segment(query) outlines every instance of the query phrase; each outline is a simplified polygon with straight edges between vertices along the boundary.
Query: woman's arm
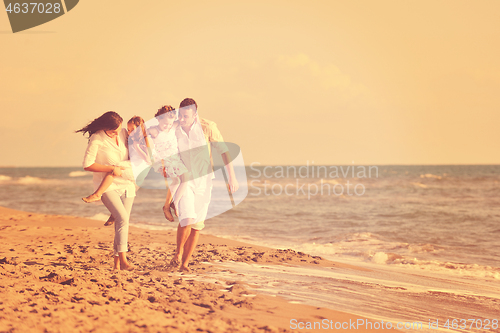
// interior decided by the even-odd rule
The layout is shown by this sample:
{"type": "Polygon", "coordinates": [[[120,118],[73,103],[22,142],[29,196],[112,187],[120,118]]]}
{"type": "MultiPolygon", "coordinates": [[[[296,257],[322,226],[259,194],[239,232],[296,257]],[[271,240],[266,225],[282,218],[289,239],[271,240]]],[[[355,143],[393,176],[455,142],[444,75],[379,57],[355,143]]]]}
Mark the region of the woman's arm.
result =
{"type": "Polygon", "coordinates": [[[100,139],[98,134],[96,133],[89,138],[89,143],[86,150],[84,158],[83,165],[84,170],[94,172],[113,172],[113,175],[117,176],[121,176],[121,168],[115,168],[115,166],[107,165],[96,163],[97,154],[103,143],[100,139]]]}
{"type": "Polygon", "coordinates": [[[83,169],[86,171],[97,172],[113,172],[113,171],[115,167],[116,166],[104,165],[96,163],[93,163],[93,164],[83,169]]]}
{"type": "Polygon", "coordinates": [[[123,168],[125,167],[120,167],[107,165],[97,164],[99,163],[95,163],[86,168],[84,168],[85,171],[98,172],[106,172],[114,174],[112,175],[117,177],[121,176],[123,168]]]}

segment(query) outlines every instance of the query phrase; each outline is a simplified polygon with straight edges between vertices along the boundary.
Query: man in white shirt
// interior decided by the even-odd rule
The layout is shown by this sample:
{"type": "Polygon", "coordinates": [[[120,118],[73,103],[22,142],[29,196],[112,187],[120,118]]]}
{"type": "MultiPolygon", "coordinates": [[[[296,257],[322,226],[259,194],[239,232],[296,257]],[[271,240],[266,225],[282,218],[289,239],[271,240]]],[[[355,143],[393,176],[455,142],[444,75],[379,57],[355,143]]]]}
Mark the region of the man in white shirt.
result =
{"type": "Polygon", "coordinates": [[[189,271],[188,263],[197,244],[200,230],[204,229],[204,224],[211,198],[213,172],[211,160],[211,147],[222,156],[228,175],[228,190],[233,194],[239,186],[235,175],[227,147],[223,142],[223,138],[214,122],[198,117],[196,101],[187,97],[181,102],[179,112],[179,126],[176,131],[180,155],[190,174],[186,191],[179,202],[179,223],[177,231],[177,251],[171,262],[171,266],[180,266],[180,271],[189,271]]]}

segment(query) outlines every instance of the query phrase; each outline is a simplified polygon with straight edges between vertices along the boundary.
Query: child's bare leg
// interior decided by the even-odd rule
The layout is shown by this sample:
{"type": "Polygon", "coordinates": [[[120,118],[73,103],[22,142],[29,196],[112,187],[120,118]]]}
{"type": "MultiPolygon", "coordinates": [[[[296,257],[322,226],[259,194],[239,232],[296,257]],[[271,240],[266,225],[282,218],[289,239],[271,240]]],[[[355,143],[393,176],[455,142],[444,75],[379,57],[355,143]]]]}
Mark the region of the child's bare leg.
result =
{"type": "Polygon", "coordinates": [[[105,222],[104,226],[108,226],[112,225],[115,221],[114,217],[112,216],[114,215],[110,215],[110,216],[106,222],[105,222]]]}
{"type": "Polygon", "coordinates": [[[172,200],[172,195],[168,182],[168,178],[166,173],[164,160],[161,161],[162,165],[162,169],[167,190],[166,202],[163,208],[164,215],[167,220],[174,223],[174,219],[171,213],[170,208],[170,204],[172,200]]]}
{"type": "Polygon", "coordinates": [[[170,192],[170,195],[167,195],[166,201],[165,205],[169,205],[174,211],[174,215],[178,217],[177,209],[176,209],[178,202],[178,200],[174,199],[177,197],[177,193],[180,183],[180,179],[177,177],[173,179],[172,183],[169,188],[170,192]]]}
{"type": "Polygon", "coordinates": [[[175,197],[175,195],[180,184],[180,181],[179,177],[174,177],[170,186],[171,194],[172,192],[173,197],[175,197]]]}
{"type": "Polygon", "coordinates": [[[111,173],[107,173],[100,185],[98,189],[91,195],[83,198],[81,199],[85,202],[88,203],[100,200],[102,195],[105,191],[113,182],[114,177],[111,173]]]}
{"type": "Polygon", "coordinates": [[[165,205],[163,206],[163,210],[165,218],[169,221],[172,222],[174,222],[174,218],[171,212],[170,202],[172,201],[172,196],[170,191],[167,187],[167,197],[165,205]]]}
{"type": "Polygon", "coordinates": [[[169,186],[167,177],[165,177],[165,182],[167,190],[167,193],[165,205],[163,206],[163,210],[165,218],[169,221],[172,222],[174,222],[174,218],[171,213],[170,206],[171,203],[173,199],[172,193],[169,186]]]}
{"type": "Polygon", "coordinates": [[[174,203],[175,207],[178,207],[179,202],[186,190],[187,186],[187,177],[188,177],[187,173],[185,173],[176,178],[178,182],[176,186],[175,196],[174,199],[174,203]]]}

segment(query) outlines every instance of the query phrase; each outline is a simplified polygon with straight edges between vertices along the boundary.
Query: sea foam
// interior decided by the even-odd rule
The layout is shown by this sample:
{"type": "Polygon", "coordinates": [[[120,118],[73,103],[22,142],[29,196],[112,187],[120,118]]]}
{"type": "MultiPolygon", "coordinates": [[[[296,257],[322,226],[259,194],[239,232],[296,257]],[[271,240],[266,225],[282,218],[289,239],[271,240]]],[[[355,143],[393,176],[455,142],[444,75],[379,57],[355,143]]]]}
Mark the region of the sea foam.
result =
{"type": "Polygon", "coordinates": [[[0,175],[0,182],[1,182],[9,181],[13,178],[8,176],[3,175],[0,175]]]}
{"type": "Polygon", "coordinates": [[[91,173],[86,171],[73,171],[69,173],[69,177],[80,177],[87,176],[91,175],[91,173]]]}

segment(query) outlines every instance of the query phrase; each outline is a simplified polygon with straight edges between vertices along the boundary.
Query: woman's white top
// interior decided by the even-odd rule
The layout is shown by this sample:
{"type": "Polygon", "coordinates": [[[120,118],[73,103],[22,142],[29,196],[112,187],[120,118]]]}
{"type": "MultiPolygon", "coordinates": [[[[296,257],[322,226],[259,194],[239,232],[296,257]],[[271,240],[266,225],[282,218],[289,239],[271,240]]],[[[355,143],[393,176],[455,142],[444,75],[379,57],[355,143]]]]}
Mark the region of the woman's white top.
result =
{"type": "MultiPolygon", "coordinates": [[[[111,138],[102,130],[95,133],[89,138],[89,142],[85,154],[83,164],[83,168],[86,168],[95,163],[112,166],[119,165],[120,163],[129,159],[127,146],[126,143],[128,137],[126,129],[123,128],[118,137],[118,146],[116,142],[116,138],[111,138]]],[[[121,197],[125,192],[127,197],[135,197],[135,184],[133,181],[120,177],[114,177],[113,183],[104,191],[106,192],[116,190],[121,197]]],[[[93,177],[94,191],[98,188],[106,174],[106,172],[93,172],[93,177]]]]}

